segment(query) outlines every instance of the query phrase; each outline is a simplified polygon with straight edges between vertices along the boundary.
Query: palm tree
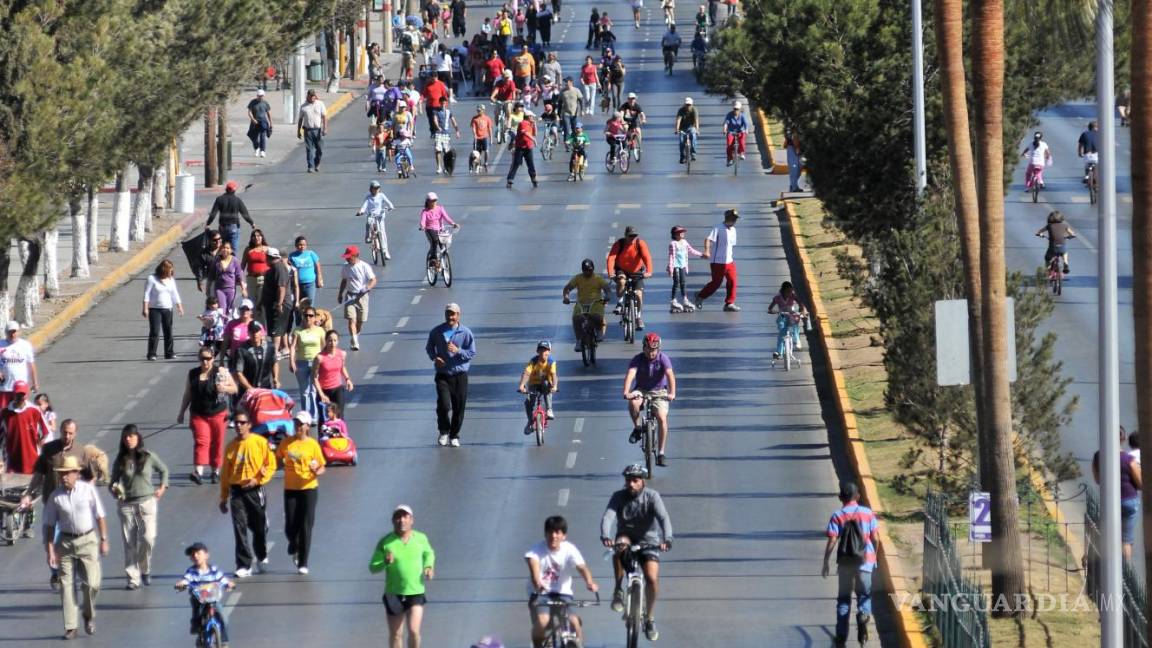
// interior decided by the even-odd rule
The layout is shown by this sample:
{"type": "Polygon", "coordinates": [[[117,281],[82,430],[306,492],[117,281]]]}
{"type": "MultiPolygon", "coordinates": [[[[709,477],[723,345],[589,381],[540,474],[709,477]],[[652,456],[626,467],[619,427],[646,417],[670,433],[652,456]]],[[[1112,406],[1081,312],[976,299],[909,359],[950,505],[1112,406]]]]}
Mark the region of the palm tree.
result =
{"type": "MultiPolygon", "coordinates": [[[[976,395],[986,402],[987,438],[992,442],[987,455],[992,506],[993,543],[997,548],[988,554],[992,559],[992,591],[995,599],[1012,601],[1026,592],[1018,524],[1019,505],[1017,496],[1012,438],[1012,416],[1007,362],[1006,287],[1004,244],[1004,195],[1003,96],[1005,63],[1004,44],[1004,0],[974,0],[971,4],[975,113],[975,133],[978,155],[977,180],[980,236],[983,246],[980,262],[981,289],[983,392],[976,395]]],[[[1015,615],[1015,611],[998,608],[997,614],[1015,615]]]]}

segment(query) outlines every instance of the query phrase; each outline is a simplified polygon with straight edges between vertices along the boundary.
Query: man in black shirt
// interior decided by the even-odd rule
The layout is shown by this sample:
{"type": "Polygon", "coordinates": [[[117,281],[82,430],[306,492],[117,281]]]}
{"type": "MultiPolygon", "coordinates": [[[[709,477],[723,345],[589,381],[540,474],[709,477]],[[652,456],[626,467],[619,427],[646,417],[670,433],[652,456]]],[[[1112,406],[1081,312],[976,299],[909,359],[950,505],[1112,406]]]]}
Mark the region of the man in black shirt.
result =
{"type": "Polygon", "coordinates": [[[264,328],[257,322],[253,322],[248,325],[249,337],[248,342],[237,350],[233,359],[232,375],[239,388],[238,398],[251,388],[280,388],[279,372],[275,349],[267,338],[264,328]]]}
{"type": "Polygon", "coordinates": [[[222,234],[231,244],[234,251],[239,254],[241,250],[240,244],[240,219],[243,218],[251,227],[255,228],[255,224],[242,200],[236,195],[237,183],[233,181],[228,181],[225,186],[225,193],[216,198],[210,212],[204,229],[209,229],[218,214],[220,221],[219,227],[222,234]]]}
{"type": "Polygon", "coordinates": [[[282,348],[283,339],[288,332],[291,323],[296,294],[293,277],[288,266],[283,260],[278,249],[269,247],[266,252],[270,270],[265,272],[261,304],[265,311],[265,320],[268,326],[268,333],[272,339],[273,347],[278,350],[282,348]]]}

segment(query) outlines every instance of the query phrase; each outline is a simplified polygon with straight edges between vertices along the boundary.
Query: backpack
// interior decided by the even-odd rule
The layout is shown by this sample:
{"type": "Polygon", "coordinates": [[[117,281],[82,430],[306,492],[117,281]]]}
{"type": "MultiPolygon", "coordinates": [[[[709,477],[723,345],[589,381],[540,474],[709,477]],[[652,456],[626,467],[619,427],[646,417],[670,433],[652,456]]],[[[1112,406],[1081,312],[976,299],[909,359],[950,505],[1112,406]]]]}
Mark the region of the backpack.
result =
{"type": "Polygon", "coordinates": [[[850,565],[859,566],[865,561],[867,543],[863,530],[859,521],[855,519],[849,519],[843,525],[839,538],[837,549],[837,565],[850,565]]]}

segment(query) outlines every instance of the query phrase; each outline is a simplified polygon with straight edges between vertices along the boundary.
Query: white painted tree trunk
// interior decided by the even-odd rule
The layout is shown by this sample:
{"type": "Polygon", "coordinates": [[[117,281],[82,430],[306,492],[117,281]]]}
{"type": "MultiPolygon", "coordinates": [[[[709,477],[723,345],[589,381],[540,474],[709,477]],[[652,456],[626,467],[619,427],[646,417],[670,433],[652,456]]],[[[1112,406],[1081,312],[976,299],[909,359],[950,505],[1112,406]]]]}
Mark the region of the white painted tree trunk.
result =
{"type": "Polygon", "coordinates": [[[85,219],[85,225],[87,240],[87,265],[97,265],[99,257],[99,233],[98,229],[99,219],[99,192],[97,187],[89,186],[87,190],[87,205],[85,219]]]}
{"type": "Polygon", "coordinates": [[[23,267],[21,275],[17,288],[14,318],[24,327],[34,326],[34,314],[40,300],[40,278],[38,270],[41,253],[41,245],[39,239],[20,239],[18,245],[19,257],[23,267]]]}
{"type": "Polygon", "coordinates": [[[43,232],[40,238],[44,256],[44,298],[51,298],[58,295],[60,291],[58,254],[59,233],[59,221],[56,221],[51,227],[43,232]]]}
{"type": "Polygon", "coordinates": [[[152,184],[152,209],[149,213],[146,223],[146,231],[151,233],[154,229],[154,217],[165,213],[167,204],[166,196],[167,188],[167,165],[157,168],[152,184]]]}
{"type": "Polygon", "coordinates": [[[125,251],[129,249],[129,238],[131,207],[131,194],[127,181],[127,177],[130,171],[130,165],[125,165],[124,169],[117,173],[115,200],[113,207],[112,223],[109,250],[114,252],[125,251]]]}
{"type": "Polygon", "coordinates": [[[11,319],[12,313],[12,295],[10,291],[9,273],[11,258],[13,241],[9,239],[0,243],[0,320],[5,323],[11,319]]]}
{"type": "Polygon", "coordinates": [[[67,205],[72,231],[72,259],[70,273],[70,277],[83,279],[90,277],[90,269],[88,261],[88,232],[82,200],[82,195],[78,193],[70,197],[67,205]]]}
{"type": "Polygon", "coordinates": [[[151,216],[152,206],[151,188],[153,175],[153,167],[146,165],[137,166],[138,173],[137,190],[132,205],[130,236],[130,240],[137,241],[144,240],[151,216]]]}

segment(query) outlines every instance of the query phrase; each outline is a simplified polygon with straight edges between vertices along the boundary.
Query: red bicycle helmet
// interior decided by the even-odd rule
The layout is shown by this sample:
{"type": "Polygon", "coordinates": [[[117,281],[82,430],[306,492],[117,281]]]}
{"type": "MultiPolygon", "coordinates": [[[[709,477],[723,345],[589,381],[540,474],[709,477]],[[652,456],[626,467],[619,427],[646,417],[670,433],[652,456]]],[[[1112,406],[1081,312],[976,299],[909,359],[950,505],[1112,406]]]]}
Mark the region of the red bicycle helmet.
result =
{"type": "Polygon", "coordinates": [[[659,335],[655,333],[648,333],[644,339],[643,345],[645,349],[661,349],[661,339],[659,335]]]}

